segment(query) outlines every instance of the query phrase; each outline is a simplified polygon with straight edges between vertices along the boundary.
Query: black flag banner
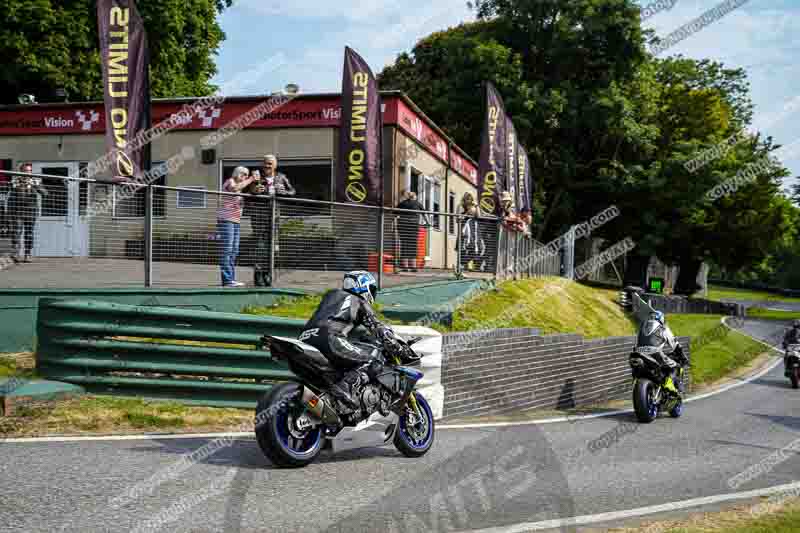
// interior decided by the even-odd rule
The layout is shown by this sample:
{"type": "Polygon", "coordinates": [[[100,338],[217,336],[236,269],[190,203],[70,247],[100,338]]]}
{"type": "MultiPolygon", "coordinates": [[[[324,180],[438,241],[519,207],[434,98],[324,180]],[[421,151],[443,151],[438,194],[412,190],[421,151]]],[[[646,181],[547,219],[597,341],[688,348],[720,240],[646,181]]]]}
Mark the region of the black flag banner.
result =
{"type": "Polygon", "coordinates": [[[347,46],[345,52],[341,101],[342,115],[339,133],[339,155],[337,168],[336,199],[340,202],[367,205],[377,205],[382,202],[381,149],[381,102],[377,82],[370,68],[363,58],[347,46]]]}
{"type": "Polygon", "coordinates": [[[138,133],[149,128],[151,120],[149,70],[149,52],[145,29],[134,0],[98,0],[97,10],[100,50],[103,76],[104,98],[106,118],[106,141],[108,153],[113,154],[112,172],[115,179],[123,181],[131,180],[150,168],[150,143],[137,150],[132,150],[129,144],[138,133]]]}
{"type": "Polygon", "coordinates": [[[478,192],[480,197],[479,204],[482,211],[487,214],[499,214],[500,204],[499,200],[501,192],[506,189],[506,169],[507,163],[506,142],[506,116],[502,99],[491,82],[486,82],[486,116],[483,128],[481,151],[479,165],[479,175],[478,192]]]}
{"type": "Polygon", "coordinates": [[[519,205],[517,188],[518,184],[517,177],[517,158],[518,140],[515,128],[511,119],[506,114],[506,144],[507,164],[506,168],[507,178],[505,185],[505,189],[509,191],[517,211],[519,211],[520,203],[519,205]]]}
{"type": "Polygon", "coordinates": [[[531,212],[532,193],[531,184],[530,163],[526,148],[522,144],[518,142],[517,147],[517,195],[516,204],[520,213],[531,212]]]}

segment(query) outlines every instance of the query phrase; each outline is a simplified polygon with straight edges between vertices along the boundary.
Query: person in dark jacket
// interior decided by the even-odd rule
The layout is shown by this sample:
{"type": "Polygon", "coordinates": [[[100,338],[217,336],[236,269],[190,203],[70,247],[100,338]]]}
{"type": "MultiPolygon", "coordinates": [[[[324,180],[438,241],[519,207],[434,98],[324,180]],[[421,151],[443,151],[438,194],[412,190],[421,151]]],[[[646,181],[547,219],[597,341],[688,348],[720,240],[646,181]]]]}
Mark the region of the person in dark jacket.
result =
{"type": "MultiPolygon", "coordinates": [[[[38,196],[46,197],[49,193],[41,184],[41,180],[32,176],[13,176],[12,184],[8,202],[9,207],[7,216],[10,218],[13,230],[12,235],[12,244],[15,251],[24,240],[24,254],[19,257],[14,257],[15,262],[30,262],[30,258],[34,244],[34,235],[38,212],[38,196]]],[[[33,168],[31,163],[23,163],[20,167],[20,172],[32,174],[33,168]]]]}
{"type": "Polygon", "coordinates": [[[396,349],[400,346],[391,329],[384,325],[378,320],[372,306],[378,293],[377,282],[370,272],[363,271],[353,271],[345,274],[342,289],[330,291],[325,296],[313,315],[306,324],[298,339],[317,348],[335,367],[349,370],[340,381],[331,385],[330,390],[334,397],[346,406],[355,410],[359,407],[358,399],[354,396],[360,385],[369,381],[369,374],[380,368],[377,346],[367,343],[351,341],[348,336],[357,326],[364,326],[385,348],[396,349]]]}
{"type": "Polygon", "coordinates": [[[273,202],[269,202],[257,197],[296,196],[296,191],[285,174],[277,172],[277,159],[272,153],[264,156],[262,171],[253,171],[254,181],[245,192],[255,197],[248,199],[246,203],[246,214],[250,216],[255,246],[254,282],[256,286],[272,286],[272,274],[269,270],[270,256],[273,252],[271,210],[275,207],[273,202]]]}
{"type": "MultiPolygon", "coordinates": [[[[800,320],[794,320],[791,328],[786,331],[783,341],[782,345],[784,350],[787,350],[788,346],[795,344],[800,344],[800,320]]],[[[785,353],[784,357],[784,361],[785,375],[788,376],[789,374],[787,366],[787,358],[785,353]]]]}
{"type": "MultiPolygon", "coordinates": [[[[416,272],[417,268],[418,244],[418,235],[420,224],[420,215],[415,213],[402,212],[397,215],[397,227],[400,249],[401,266],[400,270],[416,272]]],[[[425,208],[417,199],[416,193],[409,191],[403,191],[403,200],[397,205],[397,209],[420,211],[424,211],[425,208]]]]}

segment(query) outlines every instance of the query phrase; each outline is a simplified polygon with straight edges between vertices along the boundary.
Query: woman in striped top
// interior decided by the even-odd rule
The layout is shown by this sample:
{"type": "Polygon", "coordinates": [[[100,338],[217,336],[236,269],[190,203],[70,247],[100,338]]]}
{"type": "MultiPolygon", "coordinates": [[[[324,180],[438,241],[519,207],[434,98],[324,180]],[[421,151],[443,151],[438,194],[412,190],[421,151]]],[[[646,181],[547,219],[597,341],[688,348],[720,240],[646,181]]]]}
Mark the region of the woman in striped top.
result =
{"type": "MultiPolygon", "coordinates": [[[[239,250],[240,234],[240,225],[243,208],[243,197],[238,195],[226,194],[221,196],[217,219],[218,239],[223,240],[223,251],[220,264],[222,285],[226,287],[241,287],[245,284],[235,280],[235,265],[239,250]]],[[[231,177],[223,184],[222,191],[229,193],[239,193],[253,182],[255,178],[249,177],[249,168],[239,166],[235,168],[231,177]]]]}

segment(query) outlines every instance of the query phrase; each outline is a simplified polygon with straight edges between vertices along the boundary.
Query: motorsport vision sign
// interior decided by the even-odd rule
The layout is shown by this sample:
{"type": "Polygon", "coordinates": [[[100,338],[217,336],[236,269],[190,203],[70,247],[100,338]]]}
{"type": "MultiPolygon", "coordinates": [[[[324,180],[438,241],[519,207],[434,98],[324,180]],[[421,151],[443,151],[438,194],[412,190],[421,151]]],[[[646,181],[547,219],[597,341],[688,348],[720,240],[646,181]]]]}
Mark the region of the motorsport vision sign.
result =
{"type": "Polygon", "coordinates": [[[336,197],[337,202],[377,205],[381,202],[381,103],[377,82],[367,63],[352,48],[346,47],[345,52],[341,101],[342,113],[339,134],[339,155],[337,168],[336,197]]]}
{"type": "Polygon", "coordinates": [[[151,120],[149,69],[149,52],[145,29],[134,0],[98,0],[97,7],[100,53],[103,76],[107,150],[113,154],[113,175],[115,179],[126,181],[149,169],[150,161],[150,143],[145,144],[140,150],[131,150],[129,144],[139,132],[149,128],[151,120]]]}

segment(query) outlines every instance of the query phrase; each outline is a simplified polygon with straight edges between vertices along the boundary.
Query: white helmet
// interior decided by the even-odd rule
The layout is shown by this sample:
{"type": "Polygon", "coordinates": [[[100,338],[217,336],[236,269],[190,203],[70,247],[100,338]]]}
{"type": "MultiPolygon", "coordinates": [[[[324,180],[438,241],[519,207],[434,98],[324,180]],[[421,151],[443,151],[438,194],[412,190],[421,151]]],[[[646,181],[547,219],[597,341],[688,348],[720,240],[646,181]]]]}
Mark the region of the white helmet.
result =
{"type": "Polygon", "coordinates": [[[355,295],[360,296],[372,305],[374,303],[378,292],[378,287],[377,282],[372,274],[366,271],[352,271],[344,274],[343,285],[343,290],[355,295]]]}

